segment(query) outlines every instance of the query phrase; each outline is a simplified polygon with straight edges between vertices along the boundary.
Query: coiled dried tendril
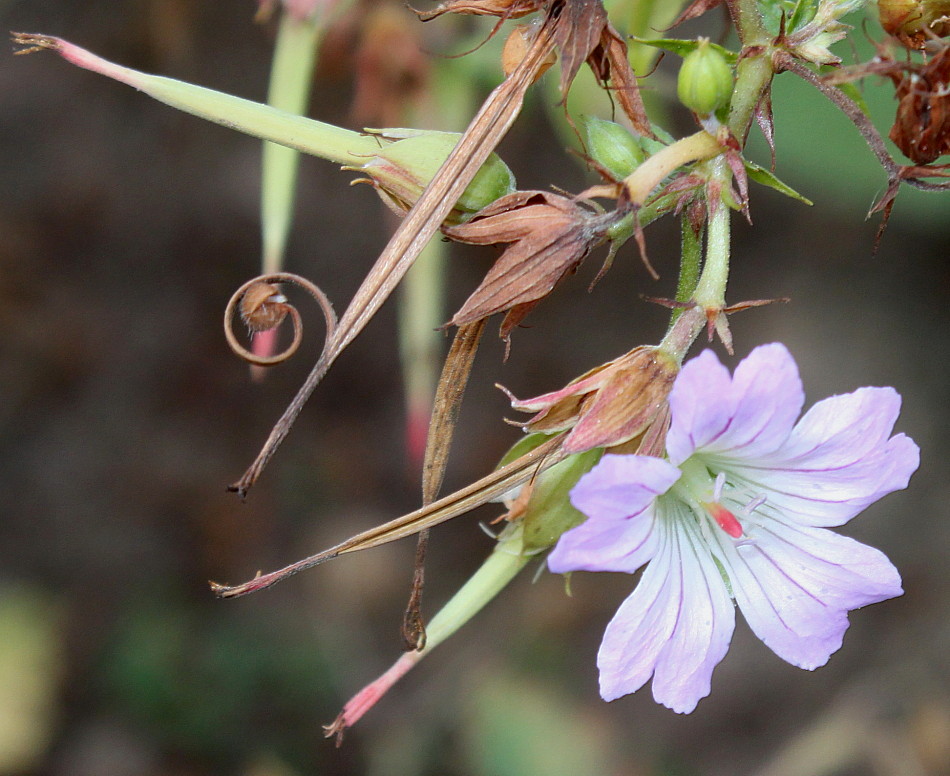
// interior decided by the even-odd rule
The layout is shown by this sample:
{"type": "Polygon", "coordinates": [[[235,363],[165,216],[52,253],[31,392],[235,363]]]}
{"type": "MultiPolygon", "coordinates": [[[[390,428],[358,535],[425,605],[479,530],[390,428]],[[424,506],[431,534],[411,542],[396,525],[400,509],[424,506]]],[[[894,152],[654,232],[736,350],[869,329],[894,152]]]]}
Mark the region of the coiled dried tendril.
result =
{"type": "Polygon", "coordinates": [[[327,328],[325,342],[332,336],[337,324],[336,315],[328,298],[320,288],[308,280],[296,274],[281,272],[261,275],[246,282],[234,292],[227,305],[224,315],[224,332],[228,343],[233,352],[248,363],[260,366],[271,366],[284,362],[295,353],[301,344],[303,333],[302,319],[297,309],[289,303],[275,284],[280,283],[291,283],[304,289],[315,299],[323,312],[327,328]],[[239,312],[241,318],[252,332],[265,331],[279,326],[287,316],[291,317],[294,333],[293,341],[286,349],[272,356],[261,356],[250,351],[238,341],[233,329],[234,312],[239,312]]]}

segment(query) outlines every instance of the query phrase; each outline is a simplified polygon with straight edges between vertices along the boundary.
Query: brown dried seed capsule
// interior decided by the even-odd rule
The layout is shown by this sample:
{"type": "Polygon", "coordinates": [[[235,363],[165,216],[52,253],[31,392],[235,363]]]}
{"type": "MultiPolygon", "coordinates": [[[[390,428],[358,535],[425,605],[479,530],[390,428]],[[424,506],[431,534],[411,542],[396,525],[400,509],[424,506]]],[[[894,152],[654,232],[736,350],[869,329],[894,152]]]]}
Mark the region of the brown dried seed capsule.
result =
{"type": "Polygon", "coordinates": [[[251,331],[260,332],[275,328],[283,321],[289,310],[286,297],[282,293],[277,285],[261,282],[252,285],[244,294],[240,303],[240,314],[242,319],[251,331]]]}

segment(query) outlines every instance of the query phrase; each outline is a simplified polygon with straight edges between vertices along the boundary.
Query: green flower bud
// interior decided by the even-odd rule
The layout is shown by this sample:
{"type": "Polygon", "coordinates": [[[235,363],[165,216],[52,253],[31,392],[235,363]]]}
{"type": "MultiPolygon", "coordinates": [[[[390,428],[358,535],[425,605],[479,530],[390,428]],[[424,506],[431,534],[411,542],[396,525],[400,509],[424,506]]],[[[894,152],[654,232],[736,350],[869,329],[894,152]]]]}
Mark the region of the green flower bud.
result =
{"type": "MultiPolygon", "coordinates": [[[[381,147],[376,156],[359,169],[368,174],[386,203],[402,214],[409,210],[456,145],[461,135],[447,132],[418,132],[414,130],[384,130],[380,137],[384,143],[398,134],[404,136],[381,147]]],[[[447,222],[456,224],[467,215],[477,212],[501,197],[513,192],[515,188],[514,174],[494,152],[483,165],[458,200],[447,222]]]]}
{"type": "Polygon", "coordinates": [[[645,152],[634,135],[620,124],[593,116],[589,116],[584,119],[587,150],[591,157],[619,179],[623,179],[633,172],[645,158],[645,152]]]}
{"type": "Polygon", "coordinates": [[[734,82],[732,71],[726,59],[712,46],[707,38],[700,38],[696,49],[685,57],[679,72],[677,88],[678,97],[682,103],[700,116],[706,116],[728,103],[731,96],[734,82]]]}

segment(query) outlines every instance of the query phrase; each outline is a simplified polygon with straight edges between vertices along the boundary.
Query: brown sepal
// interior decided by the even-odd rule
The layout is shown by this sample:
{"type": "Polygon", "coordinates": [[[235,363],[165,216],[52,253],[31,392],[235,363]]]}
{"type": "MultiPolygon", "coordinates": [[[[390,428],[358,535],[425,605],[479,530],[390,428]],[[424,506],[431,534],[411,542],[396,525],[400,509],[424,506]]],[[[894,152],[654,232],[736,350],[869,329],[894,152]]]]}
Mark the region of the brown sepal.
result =
{"type": "Polygon", "coordinates": [[[542,0],[447,0],[430,11],[420,11],[413,9],[421,21],[425,22],[436,18],[446,13],[495,16],[505,20],[520,18],[543,8],[547,4],[542,0]]]}
{"type": "Polygon", "coordinates": [[[693,0],[680,14],[667,29],[671,29],[686,21],[696,18],[704,14],[708,11],[722,4],[723,0],[693,0]]]}
{"type": "Polygon", "coordinates": [[[581,66],[601,43],[602,35],[608,24],[607,13],[603,6],[602,0],[566,0],[561,12],[555,32],[555,39],[560,52],[560,62],[561,68],[560,89],[563,98],[568,90],[581,66]]]}
{"type": "Polygon", "coordinates": [[[485,245],[508,243],[508,247],[497,260],[482,282],[449,322],[456,326],[485,318],[497,312],[507,311],[500,334],[505,340],[534,305],[550,292],[564,276],[575,270],[591,250],[606,241],[606,231],[618,217],[617,213],[597,214],[582,207],[570,198],[543,191],[519,191],[501,198],[461,225],[444,228],[443,232],[452,239],[470,244],[485,245]]]}
{"type": "Polygon", "coordinates": [[[608,21],[602,30],[599,43],[588,56],[587,61],[595,75],[602,84],[610,83],[612,92],[616,94],[621,107],[636,131],[642,135],[655,139],[640,93],[636,75],[629,62],[627,45],[621,36],[608,21]]]}
{"type": "Polygon", "coordinates": [[[673,360],[653,347],[638,347],[624,355],[589,371],[560,390],[522,401],[508,394],[516,410],[537,412],[526,424],[527,430],[546,432],[571,429],[564,439],[563,451],[576,454],[596,447],[609,447],[624,443],[642,433],[655,419],[666,402],[679,368],[673,360]]]}

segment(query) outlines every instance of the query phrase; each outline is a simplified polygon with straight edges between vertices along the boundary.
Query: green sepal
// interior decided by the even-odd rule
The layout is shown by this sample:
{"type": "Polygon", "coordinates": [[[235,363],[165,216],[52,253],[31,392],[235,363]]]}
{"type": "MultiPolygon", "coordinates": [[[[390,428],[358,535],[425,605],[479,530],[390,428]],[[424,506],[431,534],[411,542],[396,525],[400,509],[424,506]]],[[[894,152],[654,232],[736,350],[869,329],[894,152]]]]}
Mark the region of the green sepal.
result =
{"type": "Polygon", "coordinates": [[[790,34],[800,29],[814,19],[818,8],[818,0],[760,0],[759,6],[766,29],[773,34],[777,34],[782,26],[782,18],[785,18],[784,29],[786,34],[790,34]]]}
{"type": "Polygon", "coordinates": [[[790,34],[800,29],[813,20],[816,15],[818,8],[818,0],[798,0],[792,12],[787,16],[786,27],[786,33],[790,34]]]}
{"type": "Polygon", "coordinates": [[[754,163],[747,160],[743,160],[745,168],[749,178],[758,183],[769,187],[783,194],[810,206],[814,203],[802,195],[783,182],[768,170],[754,163]]]}
{"type": "Polygon", "coordinates": [[[525,553],[536,553],[553,546],[564,532],[582,523],[587,518],[570,503],[569,493],[583,474],[587,473],[600,459],[603,454],[603,448],[596,448],[585,452],[570,456],[542,473],[535,481],[526,507],[523,521],[524,529],[523,539],[525,553]]]}
{"type": "MultiPolygon", "coordinates": [[[[677,55],[684,58],[697,49],[699,44],[698,40],[665,38],[657,39],[648,39],[632,36],[631,40],[637,43],[654,47],[677,55]]],[[[711,42],[707,45],[724,57],[731,66],[735,66],[738,61],[738,54],[720,45],[711,42]]]]}
{"type": "Polygon", "coordinates": [[[496,470],[502,468],[530,452],[551,438],[551,434],[531,433],[520,438],[508,451],[501,459],[496,467],[496,470]]]}
{"type": "MultiPolygon", "coordinates": [[[[408,208],[412,206],[459,141],[461,133],[433,131],[395,130],[406,134],[394,142],[382,146],[371,160],[359,168],[372,176],[384,191],[408,208]]],[[[492,153],[459,198],[454,209],[458,214],[473,214],[500,198],[515,191],[515,177],[498,154],[492,153]]],[[[386,140],[393,138],[383,129],[379,135],[386,140]]]]}

